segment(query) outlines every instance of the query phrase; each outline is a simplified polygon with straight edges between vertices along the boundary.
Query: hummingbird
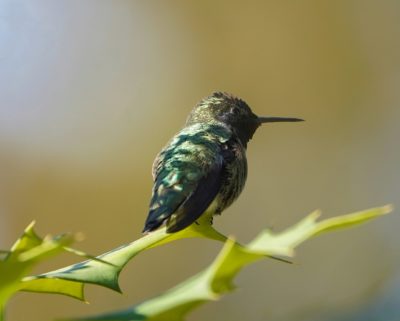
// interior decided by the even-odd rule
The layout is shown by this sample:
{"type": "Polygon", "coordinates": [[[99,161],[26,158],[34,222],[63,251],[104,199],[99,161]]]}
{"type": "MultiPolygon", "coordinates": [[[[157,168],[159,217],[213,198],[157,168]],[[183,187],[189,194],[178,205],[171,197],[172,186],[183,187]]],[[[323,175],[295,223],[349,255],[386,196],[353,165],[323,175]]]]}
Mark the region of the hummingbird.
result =
{"type": "Polygon", "coordinates": [[[159,153],[153,162],[152,173],[154,183],[149,207],[149,211],[144,228],[143,233],[151,232],[166,224],[166,233],[175,233],[187,227],[198,220],[203,216],[209,218],[211,224],[214,215],[220,214],[236,200],[244,188],[248,169],[246,155],[247,144],[252,138],[256,130],[264,123],[281,122],[296,122],[304,120],[298,118],[284,117],[260,117],[253,113],[245,101],[231,94],[223,92],[215,92],[201,100],[193,109],[189,115],[184,126],[167,144],[159,153]]]}

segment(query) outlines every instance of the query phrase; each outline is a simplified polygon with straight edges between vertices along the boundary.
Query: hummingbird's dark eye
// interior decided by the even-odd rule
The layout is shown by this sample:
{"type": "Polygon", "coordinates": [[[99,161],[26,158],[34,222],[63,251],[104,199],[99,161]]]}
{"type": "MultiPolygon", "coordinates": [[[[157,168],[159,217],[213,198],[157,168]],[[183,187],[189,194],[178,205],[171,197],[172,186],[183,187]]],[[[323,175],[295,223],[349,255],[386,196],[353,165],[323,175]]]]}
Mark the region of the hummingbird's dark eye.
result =
{"type": "Polygon", "coordinates": [[[230,110],[230,114],[235,115],[239,115],[240,113],[239,109],[235,107],[232,107],[230,110]]]}

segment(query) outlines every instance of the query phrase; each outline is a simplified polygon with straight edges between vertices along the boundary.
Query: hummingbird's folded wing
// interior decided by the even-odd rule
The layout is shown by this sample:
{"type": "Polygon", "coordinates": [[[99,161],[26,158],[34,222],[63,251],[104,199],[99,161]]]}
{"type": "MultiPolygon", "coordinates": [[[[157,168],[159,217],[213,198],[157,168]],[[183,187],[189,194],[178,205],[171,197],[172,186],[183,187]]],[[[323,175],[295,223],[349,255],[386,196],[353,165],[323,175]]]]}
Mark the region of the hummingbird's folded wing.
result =
{"type": "Polygon", "coordinates": [[[196,221],[207,209],[211,204],[219,192],[221,185],[222,161],[218,164],[216,163],[211,167],[210,167],[206,175],[204,175],[199,179],[197,184],[192,193],[187,196],[183,202],[172,215],[167,227],[167,231],[171,233],[184,229],[196,221]]]}
{"type": "Polygon", "coordinates": [[[158,158],[155,165],[156,169],[154,186],[152,198],[150,202],[150,210],[145,225],[144,232],[151,231],[157,228],[166,221],[168,225],[167,232],[176,232],[185,228],[197,220],[206,210],[215,198],[219,191],[221,186],[221,176],[223,171],[224,161],[219,144],[208,141],[204,144],[197,142],[195,143],[187,141],[177,147],[164,150],[158,158]]]}

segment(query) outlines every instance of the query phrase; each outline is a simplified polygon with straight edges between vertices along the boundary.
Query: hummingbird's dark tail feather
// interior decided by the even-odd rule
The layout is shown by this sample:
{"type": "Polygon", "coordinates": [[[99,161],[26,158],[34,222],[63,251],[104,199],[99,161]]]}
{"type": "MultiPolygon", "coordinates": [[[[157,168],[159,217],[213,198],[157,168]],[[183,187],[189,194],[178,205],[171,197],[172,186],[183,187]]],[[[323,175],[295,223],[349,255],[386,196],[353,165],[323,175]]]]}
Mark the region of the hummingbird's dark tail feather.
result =
{"type": "Polygon", "coordinates": [[[171,212],[165,207],[160,207],[155,210],[151,210],[148,215],[147,219],[145,223],[145,226],[142,232],[142,233],[146,233],[150,232],[159,228],[170,215],[168,212],[171,212]]]}

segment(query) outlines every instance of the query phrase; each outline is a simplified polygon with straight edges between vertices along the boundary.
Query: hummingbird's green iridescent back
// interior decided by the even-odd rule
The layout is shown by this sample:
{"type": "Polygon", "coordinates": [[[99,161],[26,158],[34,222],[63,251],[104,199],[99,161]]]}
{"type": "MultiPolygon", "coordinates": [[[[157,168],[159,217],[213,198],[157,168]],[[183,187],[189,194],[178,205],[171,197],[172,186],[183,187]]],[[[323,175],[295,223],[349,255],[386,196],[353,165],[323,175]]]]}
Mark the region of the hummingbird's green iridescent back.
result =
{"type": "Polygon", "coordinates": [[[244,101],[230,94],[217,92],[202,100],[191,112],[184,128],[173,137],[156,158],[153,165],[153,174],[154,184],[149,213],[145,224],[144,233],[159,228],[162,224],[167,223],[167,232],[176,232],[183,229],[193,223],[203,214],[219,214],[237,198],[243,189],[247,175],[246,145],[262,122],[273,121],[299,121],[294,118],[261,118],[255,115],[244,101]]]}

